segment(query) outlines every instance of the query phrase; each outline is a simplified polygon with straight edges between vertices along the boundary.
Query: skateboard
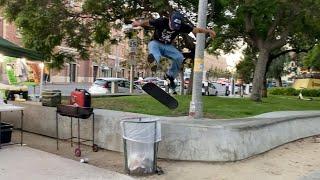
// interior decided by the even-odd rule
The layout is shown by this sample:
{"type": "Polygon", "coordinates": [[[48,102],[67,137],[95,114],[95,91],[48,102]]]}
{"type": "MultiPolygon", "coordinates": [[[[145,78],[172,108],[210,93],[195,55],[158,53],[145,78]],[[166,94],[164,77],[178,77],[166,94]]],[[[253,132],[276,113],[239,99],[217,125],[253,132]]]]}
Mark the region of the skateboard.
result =
{"type": "Polygon", "coordinates": [[[170,109],[176,109],[178,106],[178,101],[174,98],[159,87],[156,84],[152,83],[145,83],[147,84],[143,85],[142,89],[148,94],[164,105],[170,109]]]}

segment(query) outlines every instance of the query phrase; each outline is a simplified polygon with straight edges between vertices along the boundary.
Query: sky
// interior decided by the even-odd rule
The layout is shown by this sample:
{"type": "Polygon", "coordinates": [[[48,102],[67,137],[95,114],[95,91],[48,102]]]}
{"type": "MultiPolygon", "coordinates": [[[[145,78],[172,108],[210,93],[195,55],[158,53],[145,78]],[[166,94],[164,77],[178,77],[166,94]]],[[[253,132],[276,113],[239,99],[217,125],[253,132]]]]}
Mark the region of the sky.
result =
{"type": "Polygon", "coordinates": [[[234,49],[232,53],[224,54],[221,56],[224,57],[226,59],[229,71],[230,70],[235,70],[237,63],[239,63],[241,59],[243,59],[244,55],[243,57],[243,49],[244,51],[246,47],[247,46],[242,44],[244,44],[243,41],[240,41],[238,44],[239,48],[238,49],[234,49]]]}
{"type": "Polygon", "coordinates": [[[242,51],[238,50],[239,51],[235,51],[234,53],[225,54],[221,56],[225,58],[227,62],[228,68],[230,70],[234,69],[237,63],[243,58],[242,51]]]}

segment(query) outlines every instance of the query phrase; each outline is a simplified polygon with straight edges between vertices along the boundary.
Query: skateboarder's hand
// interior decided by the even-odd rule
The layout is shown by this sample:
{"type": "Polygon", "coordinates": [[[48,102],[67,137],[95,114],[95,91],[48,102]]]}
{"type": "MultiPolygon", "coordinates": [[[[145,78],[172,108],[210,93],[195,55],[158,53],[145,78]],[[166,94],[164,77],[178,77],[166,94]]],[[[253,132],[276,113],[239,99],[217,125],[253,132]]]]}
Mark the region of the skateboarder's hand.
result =
{"type": "Polygon", "coordinates": [[[132,26],[135,27],[141,26],[141,20],[136,21],[138,20],[136,20],[132,22],[132,26]]]}
{"type": "Polygon", "coordinates": [[[216,37],[216,33],[212,30],[210,30],[209,33],[211,38],[214,39],[216,37]]]}
{"type": "Polygon", "coordinates": [[[133,28],[134,27],[140,26],[140,22],[138,21],[133,21],[132,24],[133,28]]]}

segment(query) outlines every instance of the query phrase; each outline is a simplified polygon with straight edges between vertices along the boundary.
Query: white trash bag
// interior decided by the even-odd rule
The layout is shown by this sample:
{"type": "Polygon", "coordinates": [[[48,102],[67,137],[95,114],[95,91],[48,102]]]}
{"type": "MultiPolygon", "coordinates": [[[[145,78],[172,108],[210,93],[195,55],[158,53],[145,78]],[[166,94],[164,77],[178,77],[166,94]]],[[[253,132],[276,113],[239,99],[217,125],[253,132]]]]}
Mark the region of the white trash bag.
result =
{"type": "Polygon", "coordinates": [[[161,141],[161,125],[159,119],[153,118],[129,118],[125,119],[121,122],[122,134],[123,132],[123,137],[126,141],[126,146],[124,151],[126,152],[127,163],[126,165],[129,171],[129,173],[134,174],[140,175],[154,173],[156,168],[155,166],[157,146],[157,142],[161,141]]]}

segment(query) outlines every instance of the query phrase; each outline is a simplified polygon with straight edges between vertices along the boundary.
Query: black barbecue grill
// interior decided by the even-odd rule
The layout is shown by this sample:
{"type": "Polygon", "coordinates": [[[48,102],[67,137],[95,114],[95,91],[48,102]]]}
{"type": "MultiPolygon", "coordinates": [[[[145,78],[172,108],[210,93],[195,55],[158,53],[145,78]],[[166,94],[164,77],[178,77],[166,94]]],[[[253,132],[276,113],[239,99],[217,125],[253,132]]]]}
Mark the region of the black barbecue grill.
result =
{"type": "Polygon", "coordinates": [[[56,118],[56,127],[57,151],[59,148],[59,133],[58,129],[59,125],[58,126],[59,120],[59,116],[57,115],[63,116],[70,117],[71,121],[70,128],[70,138],[64,140],[70,140],[71,142],[71,148],[73,145],[73,140],[75,137],[78,141],[78,146],[75,150],[75,155],[78,157],[82,156],[81,155],[81,151],[80,146],[81,142],[88,142],[88,141],[92,142],[92,148],[94,152],[98,152],[98,147],[94,142],[94,122],[95,120],[94,115],[93,108],[89,107],[83,107],[71,105],[57,105],[56,118]],[[92,138],[91,140],[87,139],[84,139],[80,137],[80,119],[86,119],[90,118],[91,115],[92,117],[92,138]],[[73,118],[77,118],[78,124],[78,136],[73,136],[72,129],[73,122],[73,118]]]}

